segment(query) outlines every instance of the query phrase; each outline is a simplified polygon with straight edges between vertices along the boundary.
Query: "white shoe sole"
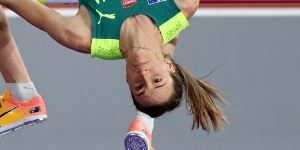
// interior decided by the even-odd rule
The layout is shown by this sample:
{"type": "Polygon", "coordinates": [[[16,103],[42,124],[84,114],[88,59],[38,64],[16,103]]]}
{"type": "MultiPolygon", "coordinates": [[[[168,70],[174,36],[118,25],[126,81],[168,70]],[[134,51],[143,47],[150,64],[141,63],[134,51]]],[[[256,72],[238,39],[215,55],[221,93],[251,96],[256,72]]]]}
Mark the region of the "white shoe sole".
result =
{"type": "Polygon", "coordinates": [[[36,124],[42,123],[47,120],[47,115],[35,115],[37,116],[33,116],[25,118],[14,123],[6,126],[0,127],[0,138],[9,133],[15,131],[24,127],[32,126],[36,124]]]}

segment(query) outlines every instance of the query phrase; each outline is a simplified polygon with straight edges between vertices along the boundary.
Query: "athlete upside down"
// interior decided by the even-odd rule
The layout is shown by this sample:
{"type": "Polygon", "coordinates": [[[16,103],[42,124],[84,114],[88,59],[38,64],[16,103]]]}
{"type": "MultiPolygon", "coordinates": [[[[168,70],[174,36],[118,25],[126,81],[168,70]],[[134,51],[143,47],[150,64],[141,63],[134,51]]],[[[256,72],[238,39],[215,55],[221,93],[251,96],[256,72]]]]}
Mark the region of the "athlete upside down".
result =
{"type": "MultiPolygon", "coordinates": [[[[153,118],[158,117],[166,112],[174,109],[180,105],[183,91],[187,93],[185,98],[193,119],[192,129],[201,127],[208,132],[210,119],[215,130],[221,128],[226,119],[222,112],[214,103],[214,99],[224,102],[223,98],[219,94],[218,90],[207,83],[198,79],[175,62],[172,58],[176,44],[178,34],[189,25],[188,20],[193,16],[199,5],[199,0],[157,0],[129,1],[126,3],[122,3],[109,0],[79,0],[79,8],[77,14],[71,17],[65,17],[51,9],[33,0],[0,0],[0,4],[14,11],[30,23],[40,29],[48,33],[54,40],[63,45],[78,52],[89,54],[93,57],[105,59],[119,59],[124,58],[126,63],[126,76],[133,100],[138,111],[137,115],[137,119],[133,121],[129,128],[129,133],[125,141],[125,145],[126,149],[130,149],[133,144],[127,141],[135,141],[131,139],[143,138],[146,148],[151,149],[151,136],[153,128],[153,118]],[[131,131],[144,131],[141,129],[146,129],[142,135],[131,131]]],[[[47,113],[42,98],[38,96],[33,84],[30,79],[9,29],[8,23],[2,8],[0,8],[0,27],[1,37],[0,54],[0,69],[7,85],[7,91],[1,103],[7,107],[0,108],[1,113],[14,106],[8,102],[16,104],[19,102],[31,103],[33,99],[38,102],[30,104],[40,106],[41,105],[43,109],[39,113],[41,120],[46,118],[47,113]],[[30,87],[31,91],[24,91],[24,87],[30,87]],[[14,98],[10,95],[18,95],[14,98]]],[[[9,115],[5,118],[0,118],[0,132],[6,132],[14,128],[16,120],[10,122],[6,121],[9,115]],[[9,128],[1,129],[6,126],[9,128]]],[[[20,120],[37,115],[26,112],[16,112],[19,113],[24,113],[20,120]]]]}

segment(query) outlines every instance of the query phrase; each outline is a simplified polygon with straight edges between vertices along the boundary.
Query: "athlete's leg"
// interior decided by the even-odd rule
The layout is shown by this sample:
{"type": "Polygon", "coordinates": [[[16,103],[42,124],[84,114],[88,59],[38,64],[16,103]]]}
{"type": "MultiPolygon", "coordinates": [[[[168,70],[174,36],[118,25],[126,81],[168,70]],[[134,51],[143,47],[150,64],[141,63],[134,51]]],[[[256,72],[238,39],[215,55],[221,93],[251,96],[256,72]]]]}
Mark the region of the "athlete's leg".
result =
{"type": "Polygon", "coordinates": [[[38,94],[32,82],[31,82],[20,54],[11,33],[10,32],[8,22],[3,10],[2,6],[0,4],[0,71],[3,76],[6,83],[7,88],[5,96],[0,96],[0,137],[5,134],[26,125],[40,122],[42,120],[46,120],[47,116],[46,108],[42,99],[38,94]]]}
{"type": "Polygon", "coordinates": [[[21,83],[30,82],[30,79],[22,59],[14,40],[9,29],[9,26],[2,7],[0,4],[0,70],[3,76],[5,81],[8,83],[21,83]]]}
{"type": "Polygon", "coordinates": [[[26,20],[33,25],[42,30],[46,32],[55,40],[59,43],[71,49],[84,53],[90,53],[91,35],[91,19],[87,10],[82,6],[76,15],[72,17],[65,17],[48,7],[44,5],[39,3],[35,0],[0,0],[0,4],[4,5],[8,8],[15,12],[26,20]]]}

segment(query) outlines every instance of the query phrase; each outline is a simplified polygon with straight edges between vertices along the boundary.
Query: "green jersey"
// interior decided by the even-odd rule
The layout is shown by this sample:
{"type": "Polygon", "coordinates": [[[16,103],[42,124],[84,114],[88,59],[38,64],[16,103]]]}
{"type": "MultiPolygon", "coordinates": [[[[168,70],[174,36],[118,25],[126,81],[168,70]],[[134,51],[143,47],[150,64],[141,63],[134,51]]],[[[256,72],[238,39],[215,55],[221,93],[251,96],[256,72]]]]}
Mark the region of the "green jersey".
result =
{"type": "Polygon", "coordinates": [[[92,20],[92,34],[91,53],[92,57],[96,57],[104,59],[122,59],[123,57],[120,51],[119,44],[120,35],[120,31],[122,24],[128,17],[133,16],[138,14],[142,14],[147,16],[151,18],[159,28],[163,38],[163,44],[167,43],[177,36],[179,32],[189,26],[189,24],[186,18],[173,0],[79,0],[79,5],[85,6],[88,10],[92,20]]]}

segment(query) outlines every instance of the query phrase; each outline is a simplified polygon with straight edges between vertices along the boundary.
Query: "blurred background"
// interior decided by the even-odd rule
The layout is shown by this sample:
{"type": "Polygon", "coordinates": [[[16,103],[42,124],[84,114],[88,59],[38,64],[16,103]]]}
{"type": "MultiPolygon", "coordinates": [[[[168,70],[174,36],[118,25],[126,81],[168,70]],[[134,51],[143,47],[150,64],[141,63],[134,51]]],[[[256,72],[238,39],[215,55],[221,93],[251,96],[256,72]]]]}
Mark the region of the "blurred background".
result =
{"type": "MultiPolygon", "coordinates": [[[[258,150],[292,150],[299,149],[300,131],[300,79],[300,17],[204,17],[200,15],[192,18],[189,28],[181,33],[175,54],[175,60],[198,77],[203,77],[216,67],[216,71],[205,79],[222,90],[224,96],[232,106],[222,107],[230,121],[230,125],[226,125],[222,131],[207,134],[201,130],[190,130],[192,122],[191,117],[187,115],[185,103],[178,109],[155,120],[153,139],[154,147],[158,150],[258,150]]],[[[132,103],[125,78],[125,65],[124,60],[110,61],[89,58],[91,56],[73,52],[56,43],[45,33],[36,29],[19,17],[10,17],[9,19],[12,31],[31,77],[37,88],[46,101],[49,114],[49,118],[46,123],[17,131],[0,139],[0,149],[11,150],[103,150],[122,150],[124,137],[128,126],[135,116],[135,109],[132,103]]],[[[3,93],[5,89],[5,83],[1,77],[0,82],[0,92],[3,93]]]]}

